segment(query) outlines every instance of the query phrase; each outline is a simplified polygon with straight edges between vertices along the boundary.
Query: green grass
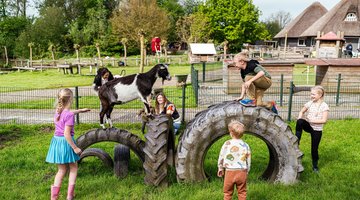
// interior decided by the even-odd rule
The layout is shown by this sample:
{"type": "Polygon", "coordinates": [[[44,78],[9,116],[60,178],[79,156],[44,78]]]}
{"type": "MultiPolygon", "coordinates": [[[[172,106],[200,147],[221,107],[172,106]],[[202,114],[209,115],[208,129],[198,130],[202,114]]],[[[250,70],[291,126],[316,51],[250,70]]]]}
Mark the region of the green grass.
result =
{"type": "Polygon", "coordinates": [[[296,64],[293,70],[293,83],[296,85],[315,85],[316,74],[314,66],[310,66],[308,69],[306,64],[296,64]]]}
{"type": "MultiPolygon", "coordinates": [[[[7,74],[1,75],[0,84],[2,88],[18,88],[18,90],[23,90],[33,88],[39,89],[50,88],[60,88],[80,86],[91,86],[94,80],[94,76],[88,76],[85,74],[89,74],[89,68],[83,68],[82,71],[83,75],[74,74],[72,75],[67,74],[63,74],[63,70],[59,71],[56,69],[47,69],[43,71],[19,71],[11,72],[7,74]]],[[[186,64],[182,65],[175,65],[170,65],[169,69],[172,76],[176,74],[190,74],[190,65],[186,64]]],[[[139,67],[135,66],[127,66],[125,67],[109,67],[110,71],[114,74],[120,74],[121,70],[124,69],[126,70],[126,75],[134,74],[139,72],[139,67]]],[[[146,72],[154,66],[146,66],[143,71],[146,72]]],[[[93,68],[93,74],[96,73],[94,70],[93,68]]],[[[0,91],[1,93],[6,91],[0,91]]],[[[76,70],[73,72],[76,73],[76,70]]]]}
{"type": "MultiPolygon", "coordinates": [[[[13,109],[54,109],[55,97],[53,98],[46,98],[42,99],[30,100],[21,101],[14,103],[0,103],[0,108],[13,109]]],[[[182,105],[182,87],[164,87],[164,92],[167,96],[173,103],[179,107],[182,105]]],[[[98,97],[94,95],[95,96],[83,96],[79,97],[79,107],[83,108],[98,109],[100,102],[98,97]]],[[[192,108],[196,107],[196,103],[194,94],[193,89],[190,84],[186,88],[186,95],[188,95],[185,100],[185,108],[192,108]]],[[[121,105],[115,106],[123,109],[136,109],[143,108],[143,104],[140,100],[136,100],[121,105]]]]}
{"type": "MultiPolygon", "coordinates": [[[[311,171],[310,135],[304,132],[300,148],[304,152],[303,165],[306,169],[301,175],[299,183],[289,186],[269,183],[258,178],[265,169],[269,158],[266,145],[256,137],[245,134],[244,138],[251,148],[252,152],[252,165],[248,180],[248,198],[253,200],[276,199],[284,200],[293,199],[313,199],[322,200],[335,199],[356,200],[360,195],[360,157],[358,151],[360,140],[358,133],[360,126],[360,120],[346,120],[330,121],[326,124],[319,150],[320,158],[319,163],[320,173],[316,174],[311,171]]],[[[174,199],[222,199],[222,179],[216,177],[216,166],[218,154],[222,143],[229,137],[223,137],[210,148],[206,156],[205,165],[205,170],[210,176],[210,181],[206,182],[189,184],[177,183],[174,169],[171,169],[170,178],[170,186],[166,188],[157,188],[146,186],[143,181],[144,173],[139,159],[132,153],[130,164],[130,173],[125,179],[117,179],[111,169],[106,168],[97,158],[87,158],[80,164],[76,192],[76,199],[147,199],[151,200],[174,199]]],[[[0,125],[0,199],[49,199],[49,189],[57,169],[55,165],[44,162],[49,143],[53,133],[53,125],[0,125]]],[[[83,124],[75,127],[76,137],[97,126],[97,124],[83,124]]],[[[140,124],[125,125],[117,124],[117,126],[143,137],[140,133],[140,124]]],[[[94,146],[102,148],[112,156],[114,143],[106,142],[94,146]]],[[[65,199],[67,180],[65,178],[61,193],[61,199],[65,199]]],[[[289,124],[294,131],[294,122],[289,124]]]]}

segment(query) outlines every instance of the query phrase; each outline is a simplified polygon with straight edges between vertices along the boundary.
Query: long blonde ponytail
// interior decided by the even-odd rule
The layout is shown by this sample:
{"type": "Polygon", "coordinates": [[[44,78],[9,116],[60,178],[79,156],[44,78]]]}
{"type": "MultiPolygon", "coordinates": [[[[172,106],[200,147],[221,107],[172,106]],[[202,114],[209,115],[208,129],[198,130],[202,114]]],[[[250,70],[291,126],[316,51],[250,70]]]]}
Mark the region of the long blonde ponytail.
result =
{"type": "Polygon", "coordinates": [[[61,114],[64,109],[67,105],[72,103],[73,96],[73,92],[70,89],[66,88],[65,89],[61,89],[58,93],[57,99],[56,112],[58,113],[58,117],[57,117],[56,121],[59,121],[61,114]]]}

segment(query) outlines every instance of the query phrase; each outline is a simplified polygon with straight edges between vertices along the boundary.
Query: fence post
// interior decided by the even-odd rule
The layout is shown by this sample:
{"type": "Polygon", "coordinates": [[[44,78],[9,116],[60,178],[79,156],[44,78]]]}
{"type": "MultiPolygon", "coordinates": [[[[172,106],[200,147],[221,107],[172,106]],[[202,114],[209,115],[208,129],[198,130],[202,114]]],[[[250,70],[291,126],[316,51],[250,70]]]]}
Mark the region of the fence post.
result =
{"type": "Polygon", "coordinates": [[[199,85],[198,76],[198,70],[194,70],[194,76],[195,84],[194,82],[195,88],[194,87],[195,93],[195,97],[196,105],[198,105],[198,85],[199,87],[198,83],[199,85]]]}
{"type": "Polygon", "coordinates": [[[293,87],[294,89],[294,86],[293,81],[290,81],[289,95],[288,110],[288,116],[287,121],[291,121],[292,103],[292,100],[294,91],[293,87]]]}
{"type": "Polygon", "coordinates": [[[184,124],[185,120],[185,108],[186,104],[185,106],[186,91],[186,84],[184,81],[184,84],[182,86],[182,116],[181,123],[184,124]]]}
{"type": "Polygon", "coordinates": [[[205,73],[206,63],[204,62],[202,62],[203,72],[203,79],[202,80],[204,84],[205,82],[205,73]]]}
{"type": "Polygon", "coordinates": [[[337,88],[336,99],[336,106],[339,106],[339,102],[340,88],[341,78],[341,74],[338,74],[337,88]]]}
{"type": "MultiPolygon", "coordinates": [[[[79,97],[78,86],[76,86],[75,89],[75,105],[77,111],[79,108],[79,97]]],[[[79,119],[79,113],[77,113],[76,116],[76,122],[78,126],[80,124],[79,119]]]]}
{"type": "Polygon", "coordinates": [[[280,106],[283,106],[283,86],[284,78],[283,74],[281,74],[280,81],[280,106]]]}

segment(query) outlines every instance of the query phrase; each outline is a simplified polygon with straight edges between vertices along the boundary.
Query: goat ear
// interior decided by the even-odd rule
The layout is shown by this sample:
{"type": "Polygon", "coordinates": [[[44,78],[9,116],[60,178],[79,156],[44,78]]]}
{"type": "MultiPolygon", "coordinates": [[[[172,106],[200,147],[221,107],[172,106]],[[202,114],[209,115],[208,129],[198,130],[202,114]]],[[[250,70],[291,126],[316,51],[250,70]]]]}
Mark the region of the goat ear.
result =
{"type": "Polygon", "coordinates": [[[165,69],[165,66],[161,66],[160,69],[165,69]]]}

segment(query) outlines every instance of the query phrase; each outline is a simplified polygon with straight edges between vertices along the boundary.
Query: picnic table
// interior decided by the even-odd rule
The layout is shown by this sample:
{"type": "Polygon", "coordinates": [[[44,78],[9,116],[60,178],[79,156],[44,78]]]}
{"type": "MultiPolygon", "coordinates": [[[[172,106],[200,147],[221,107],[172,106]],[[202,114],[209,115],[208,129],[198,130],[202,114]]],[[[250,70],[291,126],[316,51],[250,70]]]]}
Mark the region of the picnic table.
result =
{"type": "Polygon", "coordinates": [[[76,68],[77,70],[76,74],[81,74],[81,68],[84,67],[89,67],[89,71],[91,75],[93,72],[93,65],[95,68],[95,73],[97,70],[97,64],[95,63],[70,63],[68,64],[58,64],[57,67],[59,69],[63,69],[63,73],[66,74],[73,74],[74,72],[73,68],[76,68]]]}

